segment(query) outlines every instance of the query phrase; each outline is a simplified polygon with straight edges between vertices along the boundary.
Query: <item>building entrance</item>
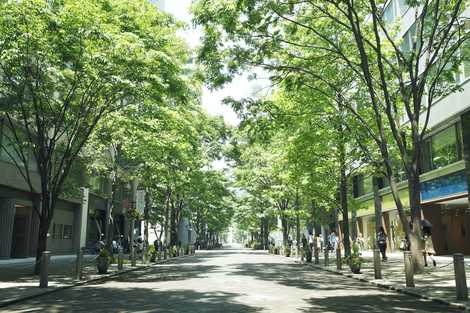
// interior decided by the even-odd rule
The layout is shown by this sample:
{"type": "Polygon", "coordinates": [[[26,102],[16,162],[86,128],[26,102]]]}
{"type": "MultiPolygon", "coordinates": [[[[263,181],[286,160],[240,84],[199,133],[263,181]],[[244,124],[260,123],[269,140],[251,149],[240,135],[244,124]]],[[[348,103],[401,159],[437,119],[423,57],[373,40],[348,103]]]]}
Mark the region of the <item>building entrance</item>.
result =
{"type": "Polygon", "coordinates": [[[13,232],[12,236],[11,257],[14,258],[20,258],[28,256],[29,246],[28,247],[29,242],[31,213],[31,208],[24,207],[20,206],[16,206],[16,211],[14,221],[13,232]]]}

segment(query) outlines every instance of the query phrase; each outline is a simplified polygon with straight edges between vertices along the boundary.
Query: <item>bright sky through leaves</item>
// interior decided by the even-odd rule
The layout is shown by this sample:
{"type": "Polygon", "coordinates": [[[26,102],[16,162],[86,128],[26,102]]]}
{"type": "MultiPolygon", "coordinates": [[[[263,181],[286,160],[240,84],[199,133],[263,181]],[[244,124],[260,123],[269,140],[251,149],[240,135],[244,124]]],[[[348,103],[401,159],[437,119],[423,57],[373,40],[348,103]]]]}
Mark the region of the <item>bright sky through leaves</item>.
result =
{"type": "MultiPolygon", "coordinates": [[[[266,80],[249,81],[247,76],[243,75],[235,78],[231,84],[227,84],[222,90],[211,91],[206,88],[203,89],[202,103],[204,108],[212,115],[222,115],[227,123],[234,126],[239,124],[239,119],[231,108],[222,104],[222,100],[227,97],[238,99],[260,94],[266,94],[266,89],[262,87],[268,84],[266,80]]],[[[189,25],[188,29],[181,34],[187,41],[192,48],[197,47],[202,32],[192,27],[190,9],[191,0],[167,0],[165,3],[165,9],[168,13],[172,14],[178,19],[185,22],[189,25]]]]}

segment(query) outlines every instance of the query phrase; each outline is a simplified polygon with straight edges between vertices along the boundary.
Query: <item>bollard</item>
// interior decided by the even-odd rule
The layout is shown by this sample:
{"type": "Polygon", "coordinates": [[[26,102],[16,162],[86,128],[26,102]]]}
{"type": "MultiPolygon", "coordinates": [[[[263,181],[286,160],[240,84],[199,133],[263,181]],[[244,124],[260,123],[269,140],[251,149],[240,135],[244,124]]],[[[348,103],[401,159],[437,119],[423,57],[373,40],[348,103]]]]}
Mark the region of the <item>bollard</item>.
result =
{"type": "Polygon", "coordinates": [[[48,288],[48,270],[50,258],[50,251],[43,251],[41,256],[40,263],[40,283],[39,287],[42,288],[48,288]]]}
{"type": "Polygon", "coordinates": [[[412,256],[410,251],[405,251],[404,254],[405,275],[406,279],[406,287],[415,287],[414,280],[414,272],[412,260],[412,256]]]}
{"type": "Polygon", "coordinates": [[[123,270],[123,250],[121,246],[118,250],[118,270],[123,270]]]}
{"type": "Polygon", "coordinates": [[[468,300],[468,292],[466,278],[464,258],[464,255],[460,253],[457,253],[453,255],[454,267],[455,281],[456,287],[456,294],[457,300],[468,300]]]}
{"type": "Polygon", "coordinates": [[[336,262],[337,270],[341,270],[342,269],[341,252],[340,248],[337,248],[336,251],[336,262]]]}
{"type": "Polygon", "coordinates": [[[326,249],[324,251],[324,265],[325,267],[329,266],[329,251],[330,250],[326,249]]]}
{"type": "Polygon", "coordinates": [[[373,250],[374,269],[374,275],[375,279],[382,279],[381,263],[380,254],[380,250],[376,249],[373,250]]]}
{"type": "Polygon", "coordinates": [[[168,252],[166,247],[164,250],[164,259],[165,261],[168,257],[168,252]]]}
{"type": "Polygon", "coordinates": [[[132,249],[131,256],[131,265],[132,267],[136,267],[136,258],[135,249],[132,249]]]}
{"type": "Polygon", "coordinates": [[[77,254],[76,263],[76,278],[77,280],[81,280],[82,278],[83,264],[83,260],[85,247],[82,247],[77,254]]]}

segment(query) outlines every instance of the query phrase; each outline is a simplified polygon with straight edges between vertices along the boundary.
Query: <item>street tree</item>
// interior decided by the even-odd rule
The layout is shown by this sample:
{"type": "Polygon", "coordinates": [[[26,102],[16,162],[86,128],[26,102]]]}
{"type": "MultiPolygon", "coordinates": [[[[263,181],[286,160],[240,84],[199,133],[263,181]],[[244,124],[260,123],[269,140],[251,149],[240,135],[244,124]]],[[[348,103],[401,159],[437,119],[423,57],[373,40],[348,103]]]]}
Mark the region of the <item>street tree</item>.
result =
{"type": "Polygon", "coordinates": [[[94,129],[103,117],[130,104],[138,103],[150,95],[155,96],[180,85],[178,75],[178,66],[171,58],[175,33],[172,19],[158,11],[146,1],[51,1],[27,0],[18,2],[5,1],[0,4],[0,78],[1,111],[8,129],[5,135],[7,139],[2,148],[8,154],[27,184],[32,194],[38,194],[39,198],[33,202],[34,211],[39,218],[37,260],[46,249],[47,235],[57,203],[71,168],[94,129]],[[37,164],[38,182],[35,177],[31,164],[37,164]]]}
{"type": "Polygon", "coordinates": [[[350,73],[351,89],[356,91],[363,90],[369,98],[367,104],[359,110],[354,101],[343,101],[345,108],[361,122],[374,142],[380,154],[380,170],[386,174],[404,230],[410,239],[415,269],[420,272],[423,268],[422,245],[420,230],[421,210],[419,177],[421,169],[420,161],[432,104],[438,99],[456,90],[455,74],[467,52],[469,33],[467,19],[463,12],[469,1],[433,1],[429,0],[405,1],[405,5],[414,17],[415,23],[406,34],[396,22],[387,20],[383,13],[388,1],[276,1],[200,1],[194,5],[195,22],[203,27],[205,33],[203,46],[200,51],[201,63],[207,66],[207,73],[213,86],[217,86],[231,79],[235,73],[252,66],[261,66],[276,74],[283,73],[284,77],[296,73],[311,85],[319,81],[335,88],[341,79],[322,75],[326,69],[337,68],[339,64],[345,72],[350,73]],[[396,150],[399,161],[408,178],[409,201],[413,226],[411,227],[405,213],[405,206],[397,188],[396,165],[391,149],[396,150]],[[317,63],[328,66],[322,68],[314,65],[317,63]],[[280,59],[279,53],[290,56],[280,59]]]}

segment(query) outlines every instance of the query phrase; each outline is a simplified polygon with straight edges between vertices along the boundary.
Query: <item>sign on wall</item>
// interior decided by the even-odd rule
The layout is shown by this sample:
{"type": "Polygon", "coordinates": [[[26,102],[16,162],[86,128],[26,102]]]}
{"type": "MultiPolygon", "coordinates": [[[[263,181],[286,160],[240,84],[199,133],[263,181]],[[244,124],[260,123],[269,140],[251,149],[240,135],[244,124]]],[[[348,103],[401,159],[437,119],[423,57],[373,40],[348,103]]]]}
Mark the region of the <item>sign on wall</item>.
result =
{"type": "Polygon", "coordinates": [[[428,201],[452,196],[453,195],[466,193],[468,189],[467,184],[467,179],[465,171],[459,172],[444,176],[428,181],[421,183],[421,201],[428,201]]]}

